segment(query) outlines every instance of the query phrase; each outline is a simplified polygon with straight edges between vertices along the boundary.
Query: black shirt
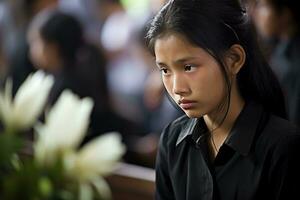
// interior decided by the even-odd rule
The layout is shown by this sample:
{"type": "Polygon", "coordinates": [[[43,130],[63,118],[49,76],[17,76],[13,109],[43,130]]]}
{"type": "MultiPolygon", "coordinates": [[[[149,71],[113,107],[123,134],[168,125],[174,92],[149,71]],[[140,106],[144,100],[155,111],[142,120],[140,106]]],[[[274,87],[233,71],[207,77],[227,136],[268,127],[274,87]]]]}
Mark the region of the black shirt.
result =
{"type": "Polygon", "coordinates": [[[300,159],[299,155],[300,151],[300,132],[297,128],[287,121],[278,117],[269,114],[258,104],[250,103],[246,104],[235,123],[230,134],[221,147],[214,161],[210,162],[206,138],[209,133],[203,119],[190,119],[184,116],[176,120],[166,127],[161,136],[156,165],[156,200],[163,200],[174,199],[181,200],[210,200],[214,199],[231,200],[255,200],[262,199],[266,200],[293,199],[299,199],[300,183],[300,159]]]}

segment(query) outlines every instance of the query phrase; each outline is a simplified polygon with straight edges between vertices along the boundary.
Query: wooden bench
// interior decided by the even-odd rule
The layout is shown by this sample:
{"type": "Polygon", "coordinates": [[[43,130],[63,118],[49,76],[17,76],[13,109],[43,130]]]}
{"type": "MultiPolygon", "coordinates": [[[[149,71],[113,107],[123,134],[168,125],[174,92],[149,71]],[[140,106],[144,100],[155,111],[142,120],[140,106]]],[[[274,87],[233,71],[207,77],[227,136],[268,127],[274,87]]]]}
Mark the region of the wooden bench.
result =
{"type": "Polygon", "coordinates": [[[113,200],[154,200],[155,180],[155,171],[152,169],[139,166],[125,163],[121,163],[120,166],[113,174],[106,178],[111,188],[113,196],[113,200]]]}

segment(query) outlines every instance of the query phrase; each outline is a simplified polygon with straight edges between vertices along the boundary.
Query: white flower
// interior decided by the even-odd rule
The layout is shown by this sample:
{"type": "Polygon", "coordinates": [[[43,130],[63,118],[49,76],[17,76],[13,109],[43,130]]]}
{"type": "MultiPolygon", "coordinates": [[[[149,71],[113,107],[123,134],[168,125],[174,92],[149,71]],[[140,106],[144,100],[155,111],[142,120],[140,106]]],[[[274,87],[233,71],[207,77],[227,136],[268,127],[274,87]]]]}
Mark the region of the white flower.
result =
{"type": "MultiPolygon", "coordinates": [[[[121,138],[120,134],[112,132],[99,137],[86,144],[78,153],[72,153],[68,154],[65,158],[65,162],[66,170],[69,176],[76,179],[83,185],[87,188],[89,184],[93,185],[97,190],[99,194],[106,198],[110,198],[110,191],[108,186],[105,181],[101,176],[105,176],[112,172],[115,168],[117,163],[125,152],[125,146],[121,142],[121,138]]],[[[83,191],[89,191],[87,189],[83,191]]]]}
{"type": "Polygon", "coordinates": [[[38,134],[38,137],[35,144],[35,155],[38,161],[42,163],[51,163],[56,157],[59,153],[63,153],[71,151],[75,151],[78,146],[83,138],[87,130],[89,124],[89,120],[93,105],[93,102],[91,98],[86,98],[80,99],[76,95],[72,93],[68,90],[64,90],[58,100],[50,111],[46,116],[46,121],[44,125],[40,125],[35,128],[38,134]]]}
{"type": "Polygon", "coordinates": [[[69,167],[69,172],[74,174],[71,175],[76,177],[80,180],[88,180],[98,175],[106,175],[113,171],[115,166],[117,162],[124,153],[125,152],[125,148],[121,141],[121,136],[117,133],[110,133],[98,137],[83,146],[73,159],[73,161],[69,167]]]}
{"type": "Polygon", "coordinates": [[[117,133],[106,134],[95,139],[84,145],[79,151],[77,149],[87,130],[90,115],[93,105],[93,101],[89,98],[80,99],[69,91],[67,90],[62,93],[57,102],[46,117],[46,121],[44,125],[40,125],[36,128],[38,135],[35,145],[35,155],[39,164],[51,166],[58,158],[62,159],[64,172],[69,178],[79,183],[79,199],[86,200],[93,200],[93,189],[94,187],[102,198],[111,198],[111,193],[109,187],[105,180],[101,177],[112,172],[116,166],[117,163],[125,151],[125,147],[121,142],[121,136],[117,133]]]}
{"type": "Polygon", "coordinates": [[[16,94],[14,100],[12,100],[12,81],[8,80],[5,85],[5,90],[0,92],[0,112],[1,118],[5,127],[10,130],[24,130],[30,128],[40,115],[47,100],[50,90],[54,83],[54,79],[51,75],[47,75],[41,71],[38,71],[33,74],[29,75],[22,85],[21,85],[16,94]]]}

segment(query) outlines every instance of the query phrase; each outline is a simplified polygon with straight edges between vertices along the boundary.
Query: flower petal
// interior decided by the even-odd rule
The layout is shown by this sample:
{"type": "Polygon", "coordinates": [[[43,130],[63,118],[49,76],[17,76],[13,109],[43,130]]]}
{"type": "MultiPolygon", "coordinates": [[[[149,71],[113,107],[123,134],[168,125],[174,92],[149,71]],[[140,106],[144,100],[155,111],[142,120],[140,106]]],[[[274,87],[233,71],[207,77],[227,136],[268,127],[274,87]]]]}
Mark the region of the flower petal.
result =
{"type": "Polygon", "coordinates": [[[93,200],[93,192],[91,186],[87,183],[81,183],[79,187],[79,200],[93,200]]]}
{"type": "Polygon", "coordinates": [[[52,87],[54,83],[54,79],[51,75],[47,75],[40,71],[38,71],[32,75],[28,77],[18,90],[14,100],[14,111],[13,109],[14,117],[14,121],[15,125],[18,125],[20,129],[25,129],[30,127],[37,119],[41,113],[46,103],[49,94],[52,87]]]}
{"type": "Polygon", "coordinates": [[[93,177],[95,178],[91,180],[91,182],[96,189],[96,190],[100,196],[101,198],[106,199],[111,199],[112,196],[111,191],[109,186],[105,180],[105,179],[99,176],[95,177],[93,177]]]}
{"type": "Polygon", "coordinates": [[[77,176],[80,176],[81,179],[89,179],[92,177],[99,175],[106,175],[113,171],[115,166],[116,166],[117,162],[125,152],[125,146],[121,142],[121,138],[120,134],[116,133],[109,133],[99,137],[86,144],[79,152],[77,158],[76,162],[77,176]]]}
{"type": "MultiPolygon", "coordinates": [[[[46,117],[46,123],[36,129],[38,132],[38,139],[36,145],[37,151],[42,151],[46,154],[54,154],[60,152],[67,152],[75,150],[81,141],[85,134],[87,130],[89,122],[90,115],[93,105],[93,101],[89,98],[85,98],[81,100],[74,94],[68,90],[65,90],[61,95],[58,100],[50,111],[46,117]],[[45,149],[47,150],[40,150],[40,147],[45,149]]],[[[45,155],[44,159],[53,158],[53,155],[45,155]]],[[[39,157],[39,160],[43,160],[43,158],[39,157]]]]}

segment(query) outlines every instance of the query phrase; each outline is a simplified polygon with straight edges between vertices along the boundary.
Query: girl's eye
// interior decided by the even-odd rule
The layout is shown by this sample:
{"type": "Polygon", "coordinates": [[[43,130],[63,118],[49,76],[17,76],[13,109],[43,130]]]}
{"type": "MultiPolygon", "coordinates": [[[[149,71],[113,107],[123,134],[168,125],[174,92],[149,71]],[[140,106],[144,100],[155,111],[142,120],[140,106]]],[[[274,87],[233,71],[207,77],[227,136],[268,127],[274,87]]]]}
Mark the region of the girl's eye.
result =
{"type": "Polygon", "coordinates": [[[191,72],[189,71],[194,71],[192,70],[196,68],[195,67],[191,65],[188,64],[184,66],[184,71],[191,72]]]}
{"type": "Polygon", "coordinates": [[[164,75],[168,74],[168,69],[164,68],[161,68],[160,70],[163,75],[164,75]]]}

